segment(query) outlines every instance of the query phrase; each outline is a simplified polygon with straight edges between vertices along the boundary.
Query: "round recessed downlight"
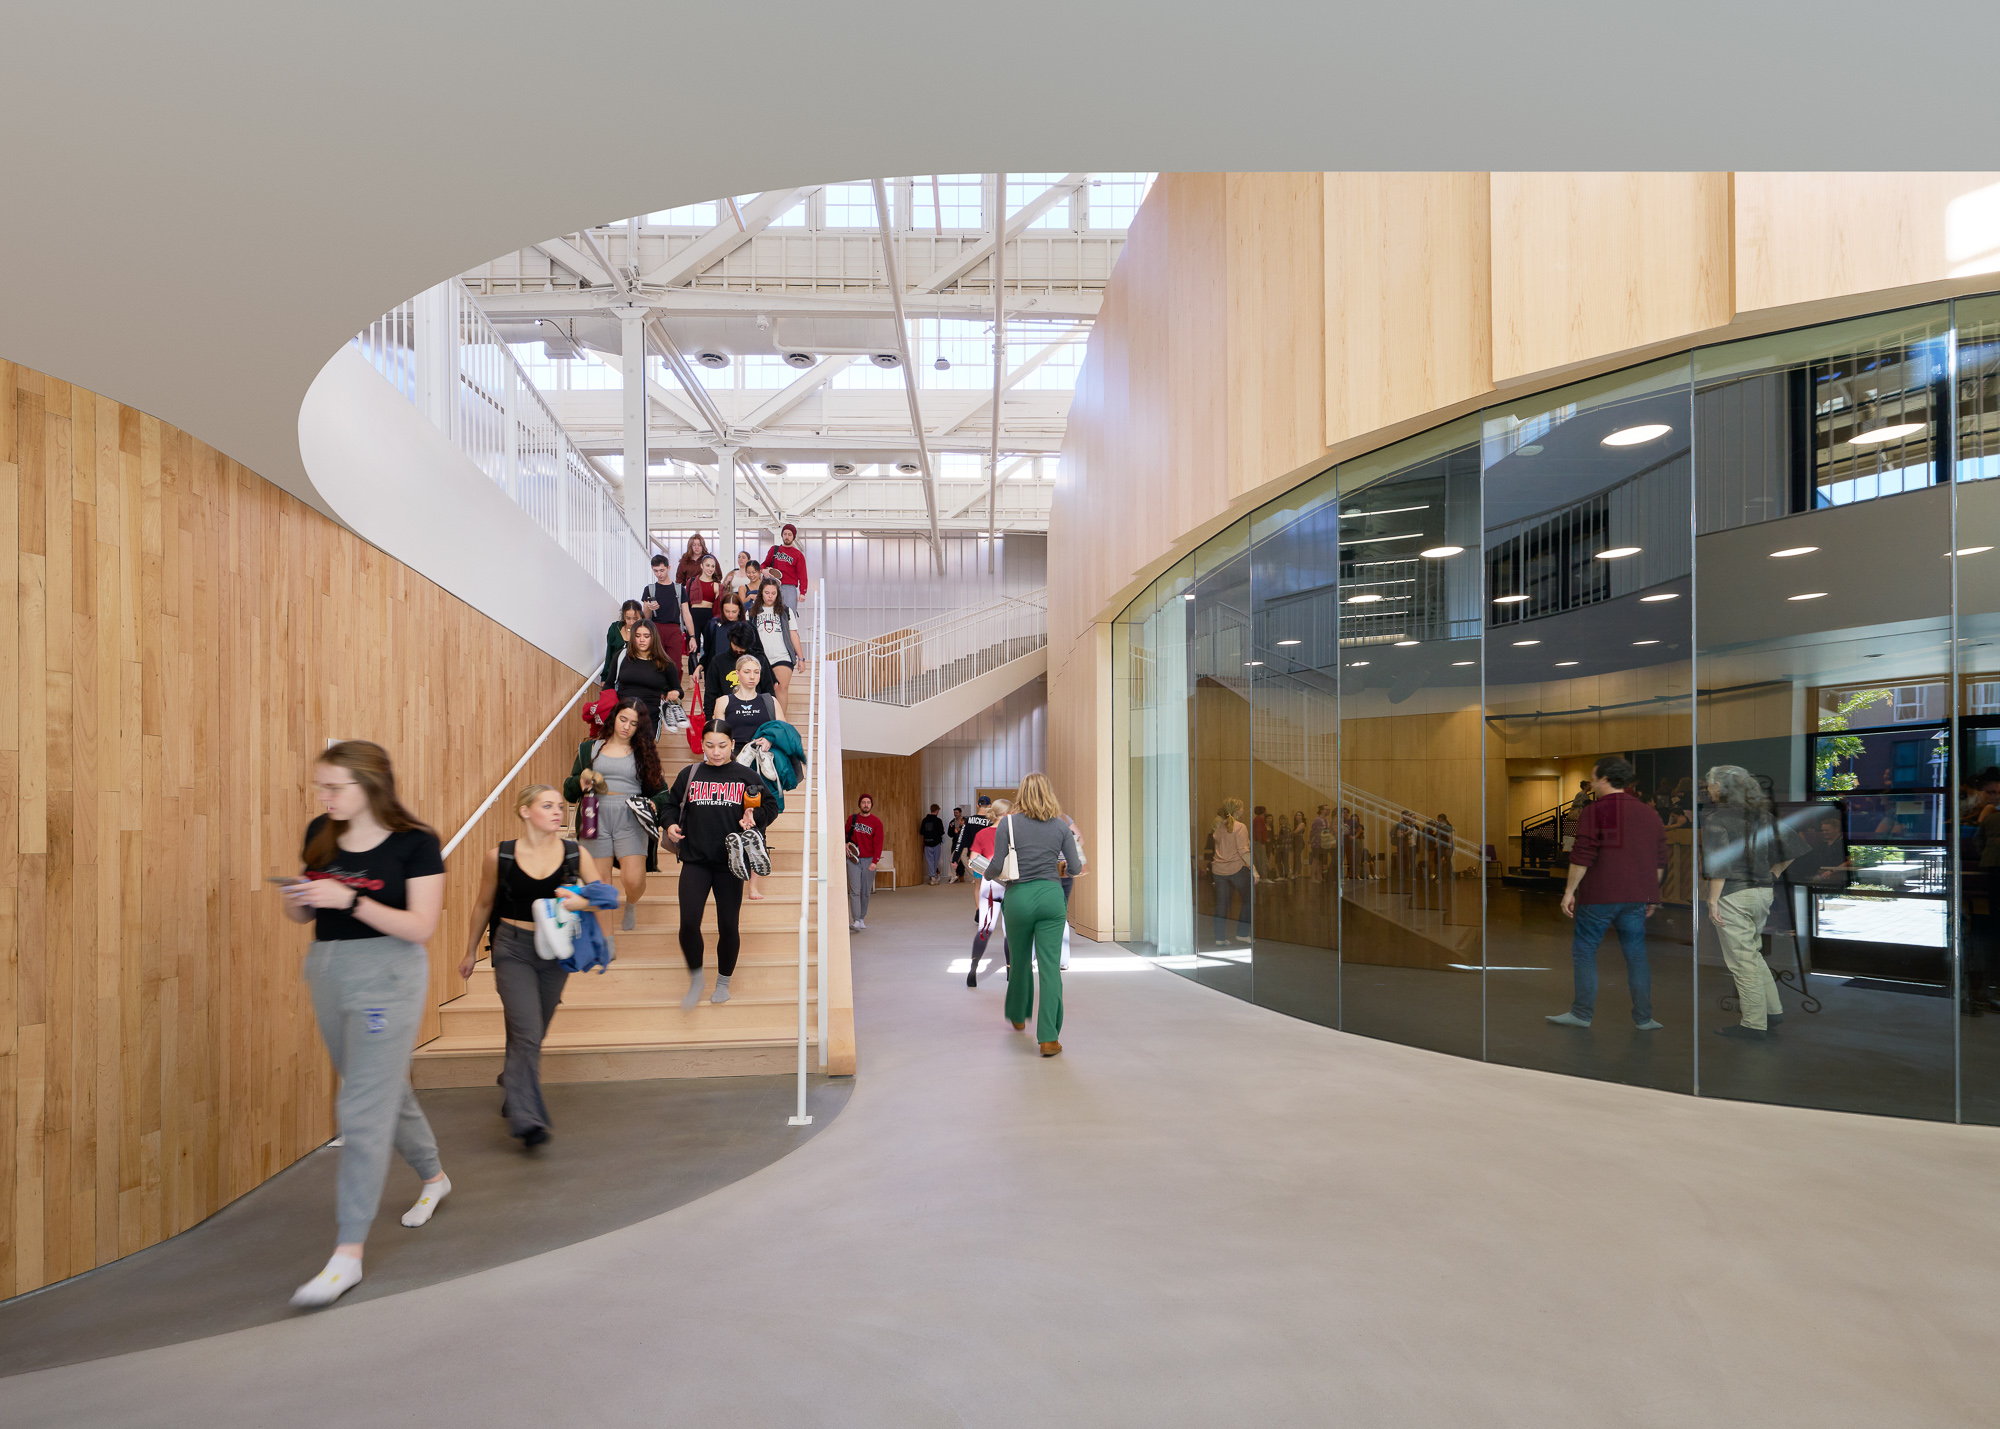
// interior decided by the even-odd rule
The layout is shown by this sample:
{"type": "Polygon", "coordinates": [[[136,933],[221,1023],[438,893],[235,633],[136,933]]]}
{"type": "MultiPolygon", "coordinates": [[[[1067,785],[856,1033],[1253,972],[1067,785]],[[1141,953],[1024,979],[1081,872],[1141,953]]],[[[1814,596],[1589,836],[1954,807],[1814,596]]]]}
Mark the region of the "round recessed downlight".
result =
{"type": "Polygon", "coordinates": [[[1906,438],[1926,430],[1926,423],[1906,422],[1882,426],[1855,434],[1848,439],[1851,445],[1860,446],[1880,445],[1906,438]]]}
{"type": "Polygon", "coordinates": [[[1770,553],[1772,558],[1788,558],[1816,552],[1819,548],[1815,546],[1801,546],[1774,551],[1770,553]]]}
{"type": "Polygon", "coordinates": [[[1810,592],[1796,595],[1786,598],[1791,601],[1804,601],[1822,598],[1828,594],[1827,592],[1810,592]]]}
{"type": "Polygon", "coordinates": [[[1401,640],[1393,643],[1399,648],[1416,646],[1422,643],[1416,640],[1401,640]]]}
{"type": "Polygon", "coordinates": [[[1678,598],[1678,593],[1668,592],[1649,595],[1640,598],[1642,603],[1653,603],[1673,600],[1678,598]]]}
{"type": "Polygon", "coordinates": [[[1349,597],[1346,602],[1355,604],[1379,602],[1384,598],[1379,594],[1371,593],[1364,593],[1349,597]]]}
{"type": "Polygon", "coordinates": [[[1421,550],[1419,555],[1426,558],[1444,558],[1462,553],[1465,548],[1457,545],[1444,545],[1421,550]]]}
{"type": "Polygon", "coordinates": [[[1297,646],[1303,642],[1299,639],[1288,639],[1275,642],[1279,647],[1286,647],[1297,646]]]}
{"type": "Polygon", "coordinates": [[[1500,605],[1519,603],[1527,601],[1529,596],[1522,594],[1514,594],[1497,597],[1493,603],[1500,605]]]}
{"type": "Polygon", "coordinates": [[[1660,641],[1656,639],[1650,639],[1646,640],[1640,640],[1632,642],[1636,646],[1646,646],[1658,644],[1660,641]]]}
{"type": "Polygon", "coordinates": [[[1556,662],[1557,667],[1565,667],[1574,666],[1580,662],[1571,659],[1566,661],[1556,662]]]}
{"type": "Polygon", "coordinates": [[[1541,642],[1537,639],[1529,639],[1512,642],[1515,646],[1520,647],[1539,645],[1541,642]]]}
{"type": "Polygon", "coordinates": [[[1642,548],[1634,546],[1612,547],[1595,553],[1595,558],[1602,560],[1611,560],[1624,558],[1640,553],[1642,548]]]}
{"type": "Polygon", "coordinates": [[[1602,440],[1602,445],[1612,447],[1624,447],[1642,444],[1659,438],[1672,430],[1671,426],[1666,424],[1642,424],[1612,432],[1602,440]]]}

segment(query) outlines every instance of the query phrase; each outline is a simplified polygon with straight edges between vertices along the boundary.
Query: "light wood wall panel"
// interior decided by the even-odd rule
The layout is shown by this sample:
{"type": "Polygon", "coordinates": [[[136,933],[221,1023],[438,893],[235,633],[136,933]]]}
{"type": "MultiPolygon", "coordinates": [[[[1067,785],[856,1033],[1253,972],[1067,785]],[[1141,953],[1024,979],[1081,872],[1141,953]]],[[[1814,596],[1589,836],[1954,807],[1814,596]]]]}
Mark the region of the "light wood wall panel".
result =
{"type": "MultiPolygon", "coordinates": [[[[894,852],[896,888],[920,885],[925,878],[919,825],[925,809],[922,804],[922,755],[904,756],[842,756],[842,780],[847,797],[838,826],[844,828],[846,817],[858,811],[855,803],[864,792],[872,795],[875,813],[885,825],[885,846],[894,852]]],[[[845,898],[844,887],[835,891],[838,898],[845,898]]]]}
{"type": "Polygon", "coordinates": [[[1227,238],[1225,390],[1229,461],[1228,494],[1233,498],[1321,456],[1325,448],[1325,310],[1321,279],[1325,270],[1323,177],[1318,172],[1227,175],[1224,198],[1227,238]]]}
{"type": "Polygon", "coordinates": [[[1325,443],[1333,444],[1482,394],[1492,388],[1490,198],[1487,174],[1473,173],[1328,174],[1324,176],[1325,443]]]}
{"type": "MultiPolygon", "coordinates": [[[[577,685],[568,669],[218,452],[128,406],[0,361],[0,918],[0,1295],[24,1292],[142,1248],[201,1220],[329,1138],[333,1081],[298,973],[310,931],[284,920],[264,875],[295,871],[309,809],[309,764],[329,738],[373,738],[392,752],[406,804],[449,835],[577,685]]],[[[502,829],[496,812],[450,867],[445,923],[432,945],[434,1001],[450,994],[476,867],[469,854],[502,829]]],[[[547,750],[531,775],[566,766],[573,747],[547,750]]]]}
{"type": "Polygon", "coordinates": [[[1742,173],[1735,175],[1736,227],[1735,235],[1736,307],[1744,311],[2000,271],[2000,172],[1860,173],[1742,173]]]}
{"type": "Polygon", "coordinates": [[[1490,176],[1493,316],[1492,329],[1493,377],[1498,382],[1726,324],[1733,315],[1730,175],[1726,173],[1494,173],[1490,176]]]}

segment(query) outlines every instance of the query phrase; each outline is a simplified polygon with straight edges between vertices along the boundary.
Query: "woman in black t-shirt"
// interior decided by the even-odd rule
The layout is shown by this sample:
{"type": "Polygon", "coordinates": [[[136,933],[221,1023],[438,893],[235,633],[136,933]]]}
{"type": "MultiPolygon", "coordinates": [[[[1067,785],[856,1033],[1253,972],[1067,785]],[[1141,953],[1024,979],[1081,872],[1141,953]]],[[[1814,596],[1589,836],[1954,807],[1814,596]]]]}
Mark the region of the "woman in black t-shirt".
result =
{"type": "Polygon", "coordinates": [[[675,729],[681,724],[681,677],[677,663],[668,659],[654,625],[642,621],[633,631],[627,648],[615,672],[615,688],[619,701],[636,700],[648,709],[648,732],[662,728],[675,729]]]}
{"type": "Polygon", "coordinates": [[[430,971],[424,945],[437,927],[444,895],[444,866],[437,835],[400,804],[387,752],[367,741],[344,741],[327,748],[314,766],[314,792],[325,812],[308,826],[303,851],[304,875],[285,883],[286,913],[295,922],[316,924],[304,970],[323,1037],[341,1082],[335,1111],[343,1140],[337,1183],[338,1244],[326,1267],[293,1295],[294,1306],[328,1305],[360,1280],[365,1237],[380,1204],[391,1144],[425,1181],[418,1202],[401,1218],[405,1226],[423,1226],[451,1186],[439,1163],[436,1140],[409,1084],[409,1066],[427,998],[430,971]]]}

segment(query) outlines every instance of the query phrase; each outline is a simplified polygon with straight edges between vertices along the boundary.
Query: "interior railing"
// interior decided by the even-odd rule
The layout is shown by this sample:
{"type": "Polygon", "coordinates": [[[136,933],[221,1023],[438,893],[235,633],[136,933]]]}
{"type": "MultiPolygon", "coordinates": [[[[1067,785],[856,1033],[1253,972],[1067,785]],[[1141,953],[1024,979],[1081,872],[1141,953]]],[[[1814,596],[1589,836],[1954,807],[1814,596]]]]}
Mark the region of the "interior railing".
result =
{"type": "Polygon", "coordinates": [[[353,340],[360,353],[604,588],[615,593],[637,592],[650,579],[647,544],[630,525],[612,484],[574,445],[503,338],[461,280],[455,278],[424,291],[373,322],[353,340]]]}
{"type": "Polygon", "coordinates": [[[807,1110],[810,974],[809,953],[817,951],[819,1003],[817,1027],[820,1065],[825,1068],[828,1054],[827,911],[828,850],[833,841],[820,838],[817,864],[814,850],[815,804],[822,812],[826,808],[825,737],[828,701],[825,688],[825,584],[817,586],[804,648],[810,711],[803,733],[807,767],[802,781],[804,826],[798,934],[798,1063],[797,1108],[790,1125],[809,1125],[812,1119],[807,1110]],[[818,915],[816,950],[811,935],[815,907],[818,915]]]}
{"type": "Polygon", "coordinates": [[[904,707],[913,706],[1047,645],[1047,593],[1046,586],[1022,596],[1009,596],[977,609],[949,613],[910,627],[867,639],[829,635],[837,689],[841,697],[904,707]]]}

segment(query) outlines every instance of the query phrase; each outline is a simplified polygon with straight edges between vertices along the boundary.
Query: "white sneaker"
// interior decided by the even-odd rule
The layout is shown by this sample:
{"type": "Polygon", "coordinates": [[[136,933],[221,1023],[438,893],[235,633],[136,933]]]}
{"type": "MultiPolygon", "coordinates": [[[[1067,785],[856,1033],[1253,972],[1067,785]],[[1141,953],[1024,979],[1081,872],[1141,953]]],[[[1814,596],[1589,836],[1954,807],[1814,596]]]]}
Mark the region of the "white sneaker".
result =
{"type": "Polygon", "coordinates": [[[349,1256],[334,1255],[319,1273],[296,1290],[290,1302],[294,1307],[309,1308],[327,1306],[362,1280],[362,1261],[349,1256]]]}
{"type": "Polygon", "coordinates": [[[862,926],[858,920],[850,920],[850,932],[859,931],[862,926]]]}

